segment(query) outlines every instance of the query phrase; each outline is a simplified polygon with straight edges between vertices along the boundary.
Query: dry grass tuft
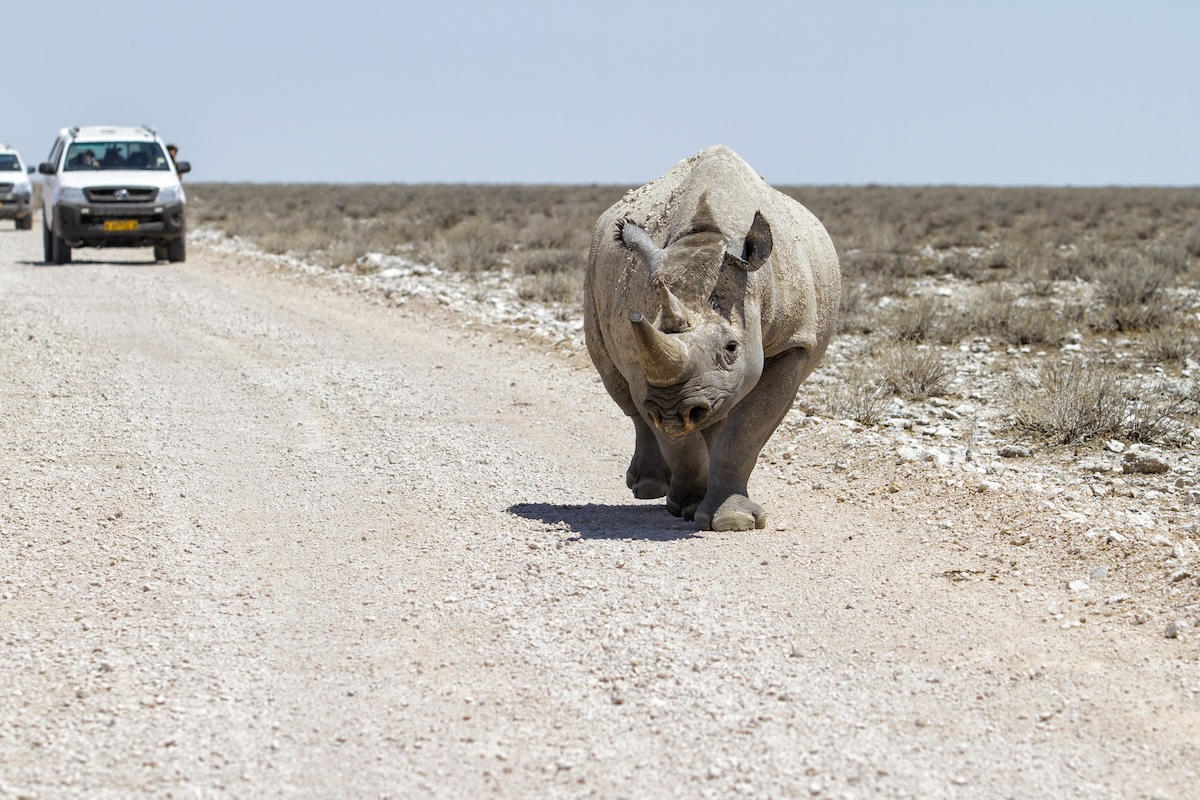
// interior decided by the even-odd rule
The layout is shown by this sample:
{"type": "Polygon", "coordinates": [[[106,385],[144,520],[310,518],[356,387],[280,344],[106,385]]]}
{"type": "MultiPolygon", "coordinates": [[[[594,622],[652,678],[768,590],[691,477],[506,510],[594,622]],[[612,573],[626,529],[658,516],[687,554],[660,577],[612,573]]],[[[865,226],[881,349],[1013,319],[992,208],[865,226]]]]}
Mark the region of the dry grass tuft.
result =
{"type": "Polygon", "coordinates": [[[907,400],[919,400],[946,395],[955,376],[955,371],[937,348],[929,346],[921,346],[910,343],[903,343],[886,348],[875,357],[883,383],[895,393],[907,400]]]}
{"type": "Polygon", "coordinates": [[[832,419],[850,419],[868,426],[876,425],[882,420],[891,402],[893,392],[890,386],[878,380],[876,372],[871,366],[851,368],[844,380],[830,386],[815,399],[813,404],[816,411],[832,419]]]}
{"type": "Polygon", "coordinates": [[[1200,350],[1200,342],[1197,338],[1195,331],[1187,327],[1182,325],[1169,328],[1159,328],[1150,332],[1146,338],[1146,357],[1152,361],[1162,363],[1183,362],[1195,358],[1200,350]]]}
{"type": "Polygon", "coordinates": [[[1160,379],[1134,393],[1128,398],[1128,409],[1122,432],[1125,438],[1131,441],[1169,445],[1180,445],[1189,441],[1191,431],[1194,426],[1198,400],[1195,383],[1187,391],[1180,391],[1160,379]]]}
{"type": "Polygon", "coordinates": [[[1186,443],[1195,424],[1200,398],[1195,382],[1183,389],[1159,379],[1146,383],[1106,365],[1090,364],[1078,359],[1044,361],[1034,373],[1017,376],[1012,385],[1012,403],[1017,427],[1040,436],[1053,443],[1065,445],[1077,444],[1096,437],[1116,437],[1129,441],[1167,445],[1180,445],[1186,443]]]}
{"type": "Polygon", "coordinates": [[[1058,344],[1064,339],[1070,326],[1063,314],[1048,304],[1020,297],[1011,285],[991,285],[967,309],[967,331],[974,335],[995,336],[1013,345],[1058,344]]]}
{"type": "Polygon", "coordinates": [[[1098,436],[1112,436],[1118,433],[1127,413],[1126,392],[1119,377],[1110,369],[1097,365],[1090,365],[1078,359],[1060,360],[1051,359],[1043,362],[1034,372],[1017,373],[1011,385],[1011,403],[1017,428],[1044,438],[1053,443],[1066,445],[1079,443],[1098,436]]]}

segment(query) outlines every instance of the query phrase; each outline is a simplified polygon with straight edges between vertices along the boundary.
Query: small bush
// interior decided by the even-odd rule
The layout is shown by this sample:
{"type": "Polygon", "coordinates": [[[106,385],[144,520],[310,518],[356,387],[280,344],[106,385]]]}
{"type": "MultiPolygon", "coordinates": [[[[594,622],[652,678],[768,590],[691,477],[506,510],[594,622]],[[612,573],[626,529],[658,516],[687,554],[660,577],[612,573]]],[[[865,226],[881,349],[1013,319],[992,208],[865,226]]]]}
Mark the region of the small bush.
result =
{"type": "Polygon", "coordinates": [[[535,275],[575,272],[582,274],[586,267],[587,254],[586,250],[557,249],[541,249],[532,251],[519,260],[520,271],[526,274],[535,275]]]}
{"type": "Polygon", "coordinates": [[[1060,313],[1043,302],[1022,301],[1010,287],[996,286],[981,294],[968,308],[967,313],[974,334],[996,337],[1016,346],[1035,344],[1057,344],[1066,336],[1068,324],[1060,313]]]}
{"type": "Polygon", "coordinates": [[[441,236],[444,245],[445,261],[447,268],[466,273],[473,273],[491,269],[497,265],[508,244],[503,227],[487,220],[471,217],[458,223],[441,236]]]}
{"type": "Polygon", "coordinates": [[[1188,264],[1188,247],[1184,242],[1176,240],[1155,243],[1147,249],[1147,254],[1153,263],[1164,270],[1169,274],[1174,275],[1180,274],[1186,271],[1188,264]]]}
{"type": "Polygon", "coordinates": [[[891,314],[890,328],[894,339],[898,341],[923,342],[931,338],[936,324],[944,308],[944,303],[930,297],[920,297],[913,301],[903,304],[891,314]]]}
{"type": "Polygon", "coordinates": [[[583,282],[581,272],[559,272],[543,272],[522,276],[518,285],[518,294],[523,300],[548,304],[578,304],[582,302],[583,282]]]}
{"type": "Polygon", "coordinates": [[[1139,253],[1126,253],[1120,255],[1097,276],[1100,294],[1106,305],[1106,314],[1098,322],[1098,327],[1124,332],[1157,328],[1170,316],[1170,311],[1161,300],[1164,290],[1173,284],[1173,277],[1169,269],[1139,253]]]}
{"type": "Polygon", "coordinates": [[[1128,400],[1128,409],[1122,432],[1124,437],[1131,441],[1176,445],[1187,442],[1192,428],[1197,407],[1194,388],[1191,392],[1177,390],[1159,379],[1152,384],[1144,387],[1128,400]]]}
{"type": "Polygon", "coordinates": [[[857,367],[851,369],[844,380],[829,386],[814,400],[814,407],[819,413],[834,419],[850,419],[869,426],[880,423],[891,402],[891,388],[878,381],[874,369],[869,367],[857,367]]]}
{"type": "Polygon", "coordinates": [[[1147,359],[1158,362],[1180,362],[1196,357],[1198,350],[1198,341],[1194,332],[1178,327],[1163,327],[1153,331],[1146,337],[1145,348],[1147,359]]]}
{"type": "Polygon", "coordinates": [[[859,281],[842,281],[842,292],[839,303],[838,328],[838,333],[857,332],[869,332],[869,328],[864,328],[860,321],[861,317],[866,315],[864,299],[866,295],[866,285],[859,281]]]}
{"type": "Polygon", "coordinates": [[[1045,360],[1034,373],[1018,373],[1011,382],[1009,399],[1017,428],[1042,437],[1057,444],[1072,444],[1085,441],[1096,436],[1110,436],[1119,432],[1129,409],[1121,379],[1109,368],[1073,360],[1045,360]]]}
{"type": "Polygon", "coordinates": [[[1182,238],[1182,243],[1188,255],[1193,258],[1200,258],[1200,224],[1193,224],[1184,234],[1182,238]]]}
{"type": "Polygon", "coordinates": [[[956,374],[940,351],[933,347],[903,344],[884,351],[878,358],[878,370],[884,384],[906,400],[917,400],[946,395],[956,374]]]}

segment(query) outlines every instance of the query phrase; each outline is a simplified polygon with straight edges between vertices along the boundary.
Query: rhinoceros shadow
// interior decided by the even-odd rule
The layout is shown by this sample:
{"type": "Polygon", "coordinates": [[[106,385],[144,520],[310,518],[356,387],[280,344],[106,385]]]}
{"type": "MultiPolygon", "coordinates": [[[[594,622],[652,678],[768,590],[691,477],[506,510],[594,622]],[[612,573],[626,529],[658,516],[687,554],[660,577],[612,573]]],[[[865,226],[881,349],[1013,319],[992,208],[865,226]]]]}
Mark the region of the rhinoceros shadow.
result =
{"type": "Polygon", "coordinates": [[[594,504],[570,505],[543,503],[521,503],[508,507],[509,513],[550,525],[564,524],[584,539],[635,539],[651,541],[674,541],[699,537],[694,524],[668,515],[662,504],[634,504],[616,505],[594,504]]]}

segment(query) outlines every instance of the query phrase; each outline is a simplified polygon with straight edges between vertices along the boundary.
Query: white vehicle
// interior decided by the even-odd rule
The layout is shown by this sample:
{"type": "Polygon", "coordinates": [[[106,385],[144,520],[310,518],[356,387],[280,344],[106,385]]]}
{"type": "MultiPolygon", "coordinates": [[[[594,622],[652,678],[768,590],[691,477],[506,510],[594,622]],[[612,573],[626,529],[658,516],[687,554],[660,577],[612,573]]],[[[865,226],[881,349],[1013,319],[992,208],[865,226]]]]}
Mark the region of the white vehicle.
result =
{"type": "Polygon", "coordinates": [[[46,161],[37,167],[43,178],[44,256],[47,263],[61,264],[70,263],[72,247],[153,247],[156,260],[185,261],[185,216],[186,198],[179,176],[191,169],[187,162],[175,163],[153,128],[100,126],[63,129],[59,134],[46,161]]]}
{"type": "Polygon", "coordinates": [[[0,143],[0,219],[13,219],[17,229],[28,230],[32,228],[33,210],[31,205],[32,187],[28,177],[26,166],[15,148],[0,143]]]}

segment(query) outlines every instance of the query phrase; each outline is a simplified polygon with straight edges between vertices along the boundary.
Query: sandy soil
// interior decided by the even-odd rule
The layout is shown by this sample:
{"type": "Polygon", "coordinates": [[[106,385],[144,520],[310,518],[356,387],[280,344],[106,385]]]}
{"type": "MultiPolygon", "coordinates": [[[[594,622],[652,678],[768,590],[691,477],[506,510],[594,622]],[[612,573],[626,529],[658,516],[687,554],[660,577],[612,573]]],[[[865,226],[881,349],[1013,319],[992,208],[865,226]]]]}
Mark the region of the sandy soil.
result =
{"type": "Polygon", "coordinates": [[[842,425],[789,427],[766,451],[751,488],[772,514],[766,531],[699,534],[655,503],[633,501],[622,483],[633,434],[581,355],[414,300],[397,309],[247,256],[193,244],[186,265],[148,264],[149,251],[77,251],[73,266],[41,265],[40,220],[31,233],[0,229],[0,797],[695,798],[1190,798],[1200,794],[1200,637],[1187,619],[1172,627],[1170,590],[1159,549],[1075,544],[1036,494],[981,490],[931,467],[902,466],[842,425]]]}

